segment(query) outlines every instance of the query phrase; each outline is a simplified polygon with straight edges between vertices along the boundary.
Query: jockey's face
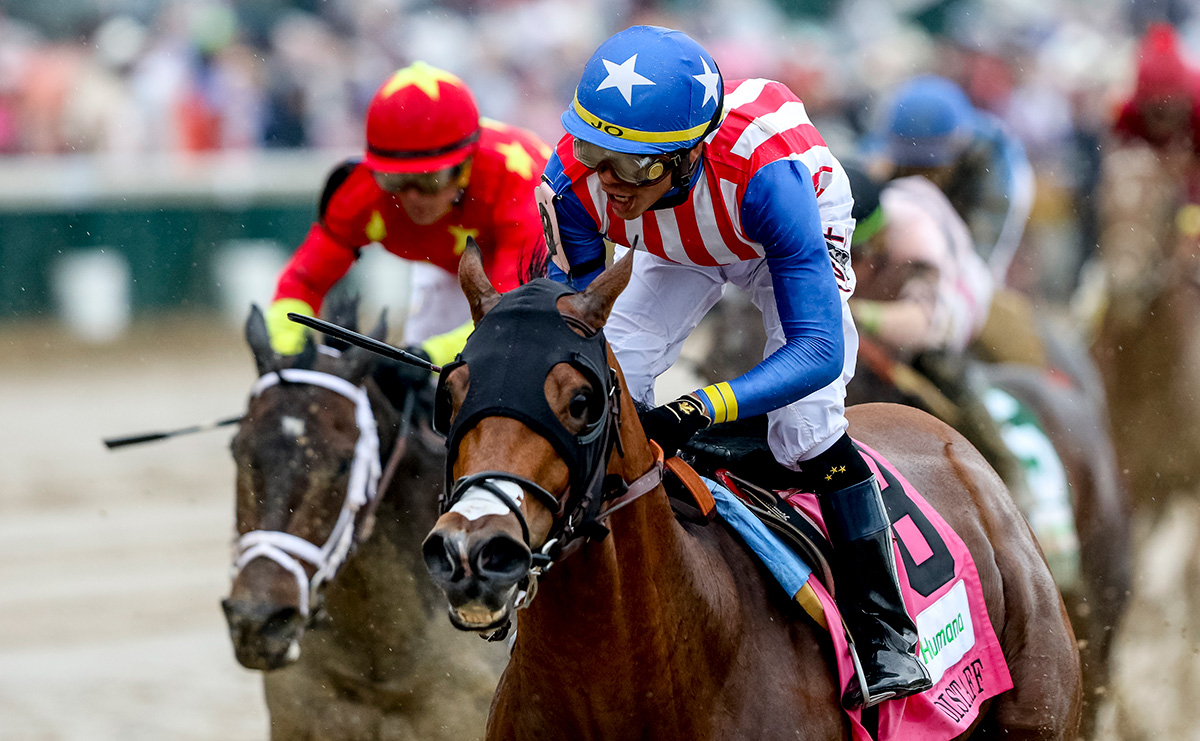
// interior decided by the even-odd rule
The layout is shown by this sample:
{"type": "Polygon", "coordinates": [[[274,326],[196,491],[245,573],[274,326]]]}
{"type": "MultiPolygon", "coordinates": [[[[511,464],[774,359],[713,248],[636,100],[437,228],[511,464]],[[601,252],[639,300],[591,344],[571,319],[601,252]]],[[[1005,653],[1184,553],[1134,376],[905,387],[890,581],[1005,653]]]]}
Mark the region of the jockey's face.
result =
{"type": "MultiPolygon", "coordinates": [[[[632,220],[640,216],[668,192],[672,187],[673,177],[665,177],[661,180],[644,186],[634,185],[618,178],[612,167],[606,162],[601,162],[597,170],[602,189],[608,196],[614,215],[625,220],[632,220]]],[[[694,163],[701,155],[703,145],[701,142],[689,154],[689,163],[694,163]]]]}
{"type": "Polygon", "coordinates": [[[374,172],[377,184],[399,201],[409,218],[417,225],[424,226],[433,224],[449,212],[464,185],[464,165],[430,173],[396,174],[374,172]]]}
{"type": "Polygon", "coordinates": [[[1188,99],[1176,98],[1143,104],[1142,113],[1148,137],[1153,144],[1164,144],[1176,138],[1187,139],[1191,134],[1190,118],[1191,114],[1191,103],[1188,99]]]}

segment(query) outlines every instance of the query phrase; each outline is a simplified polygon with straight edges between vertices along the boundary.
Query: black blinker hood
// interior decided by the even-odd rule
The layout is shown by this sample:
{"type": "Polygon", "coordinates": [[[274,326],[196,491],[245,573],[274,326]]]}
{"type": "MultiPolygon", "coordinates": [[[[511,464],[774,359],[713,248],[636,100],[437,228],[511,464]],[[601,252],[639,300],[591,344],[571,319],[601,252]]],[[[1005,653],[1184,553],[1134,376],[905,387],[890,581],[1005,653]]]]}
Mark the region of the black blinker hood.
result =
{"type": "Polygon", "coordinates": [[[447,433],[447,493],[453,489],[453,466],[462,437],[484,417],[502,416],[518,420],[549,441],[571,470],[570,496],[564,498],[556,517],[566,508],[567,501],[586,492],[598,466],[606,467],[611,442],[604,433],[609,420],[610,393],[615,385],[615,375],[608,367],[607,344],[602,333],[591,331],[583,337],[573,327],[586,328],[562,315],[557,308],[558,299],[575,291],[564,285],[541,277],[502,296],[498,304],[488,312],[478,324],[455,363],[442,370],[438,393],[440,428],[447,433]],[[566,429],[550,407],[545,395],[545,380],[553,367],[560,363],[570,363],[588,379],[594,390],[586,428],[577,436],[566,429]],[[454,368],[465,363],[471,368],[468,391],[456,418],[446,431],[445,423],[449,415],[449,396],[443,382],[454,368]]]}

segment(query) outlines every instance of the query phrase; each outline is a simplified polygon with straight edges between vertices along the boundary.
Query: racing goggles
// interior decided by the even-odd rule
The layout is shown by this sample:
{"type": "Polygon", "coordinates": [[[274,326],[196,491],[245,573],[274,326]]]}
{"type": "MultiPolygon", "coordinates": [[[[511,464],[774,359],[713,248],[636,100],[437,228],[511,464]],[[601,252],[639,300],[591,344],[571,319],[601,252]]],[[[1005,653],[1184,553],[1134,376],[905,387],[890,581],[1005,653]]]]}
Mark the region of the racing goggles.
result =
{"type": "Polygon", "coordinates": [[[427,173],[387,172],[373,171],[373,175],[377,184],[381,189],[390,193],[397,194],[413,187],[425,195],[434,195],[441,192],[451,185],[457,182],[463,170],[463,164],[427,173]]]}
{"type": "Polygon", "coordinates": [[[676,157],[665,158],[617,152],[600,147],[576,137],[573,142],[573,153],[576,160],[591,170],[597,170],[603,162],[608,164],[617,178],[625,182],[639,187],[652,185],[660,181],[670,173],[670,167],[676,162],[676,157]]]}

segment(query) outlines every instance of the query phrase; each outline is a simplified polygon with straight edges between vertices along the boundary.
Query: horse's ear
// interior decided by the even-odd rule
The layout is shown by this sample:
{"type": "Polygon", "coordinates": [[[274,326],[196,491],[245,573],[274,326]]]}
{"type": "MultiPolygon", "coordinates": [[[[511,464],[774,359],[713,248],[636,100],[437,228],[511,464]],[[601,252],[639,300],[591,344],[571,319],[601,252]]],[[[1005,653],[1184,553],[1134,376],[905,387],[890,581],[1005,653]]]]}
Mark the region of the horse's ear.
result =
{"type": "Polygon", "coordinates": [[[313,336],[313,332],[307,332],[305,336],[305,342],[304,347],[298,355],[294,356],[287,356],[290,362],[289,367],[297,369],[311,370],[315,365],[318,355],[318,346],[313,336]]]}
{"type": "Polygon", "coordinates": [[[263,375],[278,369],[279,360],[271,346],[263,312],[257,304],[252,304],[250,312],[245,325],[245,337],[252,351],[259,374],[263,375]]]}
{"type": "Polygon", "coordinates": [[[594,330],[600,330],[606,322],[617,297],[627,285],[631,277],[634,251],[630,249],[627,254],[597,277],[583,292],[567,296],[562,299],[571,310],[574,315],[594,330]]]}
{"type": "MultiPolygon", "coordinates": [[[[348,350],[344,351],[341,360],[341,371],[339,375],[356,384],[360,382],[374,361],[378,358],[377,354],[363,348],[351,345],[348,350]]],[[[388,328],[387,321],[387,312],[386,308],[381,311],[379,319],[369,334],[372,338],[382,342],[386,341],[388,328]]]]}
{"type": "Polygon", "coordinates": [[[500,295],[491,284],[484,269],[480,250],[473,237],[467,237],[467,245],[460,260],[458,272],[460,285],[469,303],[473,320],[476,324],[500,301],[500,295]]]}

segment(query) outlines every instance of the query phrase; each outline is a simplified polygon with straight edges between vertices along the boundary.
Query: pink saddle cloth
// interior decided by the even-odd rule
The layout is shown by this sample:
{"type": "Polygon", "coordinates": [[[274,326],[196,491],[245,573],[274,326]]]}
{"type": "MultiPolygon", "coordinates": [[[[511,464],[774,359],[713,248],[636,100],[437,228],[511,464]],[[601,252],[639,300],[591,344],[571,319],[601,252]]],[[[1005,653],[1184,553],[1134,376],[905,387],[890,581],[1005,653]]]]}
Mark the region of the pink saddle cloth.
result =
{"type": "MultiPolygon", "coordinates": [[[[965,544],[946,522],[887,460],[866,445],[856,441],[867,464],[874,470],[894,525],[897,544],[897,566],[906,606],[916,620],[920,638],[919,650],[935,684],[924,693],[879,704],[877,735],[872,736],[863,725],[862,710],[847,711],[851,721],[852,738],[885,741],[935,741],[957,737],[970,728],[984,701],[1013,687],[1011,676],[987,611],[976,566],[965,544]]],[[[841,688],[844,693],[854,679],[854,666],[837,607],[819,579],[810,579],[831,630],[841,688]]],[[[787,500],[825,528],[815,495],[795,492],[787,500]]]]}

